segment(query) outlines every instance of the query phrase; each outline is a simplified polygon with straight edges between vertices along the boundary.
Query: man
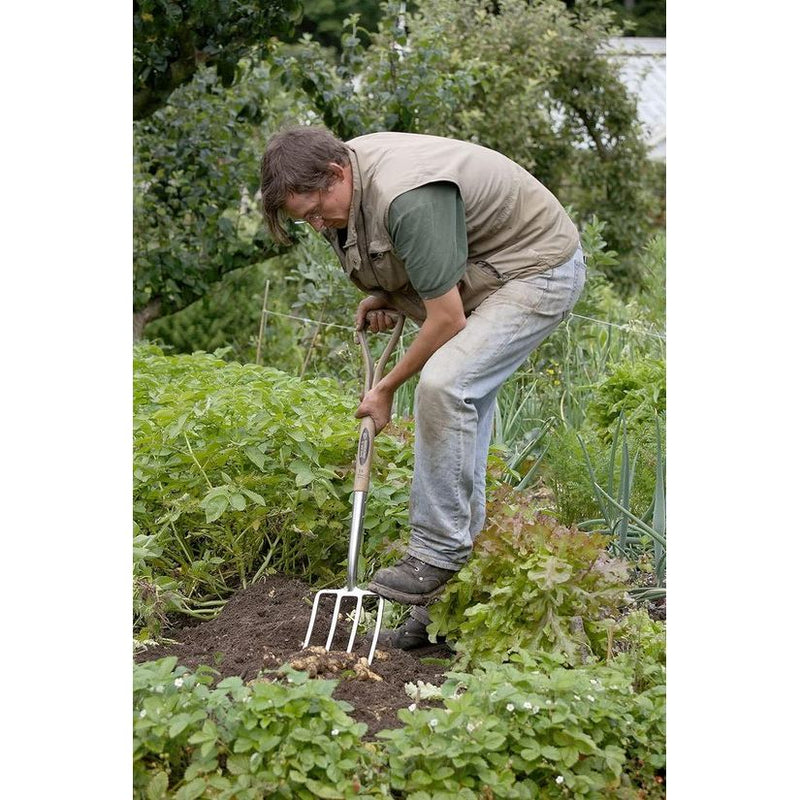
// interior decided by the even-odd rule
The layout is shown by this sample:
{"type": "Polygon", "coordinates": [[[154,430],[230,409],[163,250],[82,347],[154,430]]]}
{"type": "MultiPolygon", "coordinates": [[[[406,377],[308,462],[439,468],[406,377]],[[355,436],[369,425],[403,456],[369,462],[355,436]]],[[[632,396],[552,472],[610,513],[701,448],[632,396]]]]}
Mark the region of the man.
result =
{"type": "Polygon", "coordinates": [[[467,560],[485,518],[485,476],[495,399],[502,384],[572,309],[584,287],[585,269],[577,230],[556,198],[526,170],[499,153],[469,142],[416,134],[381,132],[342,142],[324,128],[296,127],[279,132],[269,141],[261,163],[262,204],[266,223],[276,240],[287,242],[284,219],[303,220],[328,239],[349,278],[369,295],[359,303],[354,320],[358,329],[368,322],[372,331],[386,330],[394,324],[386,311],[402,311],[421,325],[416,337],[395,366],[361,401],[355,416],[372,416],[378,433],[389,422],[394,391],[405,381],[420,372],[415,398],[415,463],[409,511],[411,531],[407,554],[394,565],[377,572],[367,587],[386,599],[412,606],[410,619],[393,633],[389,642],[406,650],[426,644],[427,607],[467,560]]]}

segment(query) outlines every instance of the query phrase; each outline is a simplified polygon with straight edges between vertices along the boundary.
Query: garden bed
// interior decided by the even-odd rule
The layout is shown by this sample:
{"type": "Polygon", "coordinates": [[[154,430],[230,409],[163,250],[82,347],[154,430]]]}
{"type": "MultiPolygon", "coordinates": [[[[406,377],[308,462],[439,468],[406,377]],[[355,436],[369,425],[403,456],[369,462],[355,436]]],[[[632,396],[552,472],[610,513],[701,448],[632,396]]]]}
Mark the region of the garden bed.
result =
{"type": "MultiPolygon", "coordinates": [[[[340,681],[332,696],[353,705],[352,718],[368,725],[368,735],[371,739],[377,731],[402,726],[395,713],[413,702],[404,685],[420,681],[440,685],[452,655],[446,646],[433,644],[411,652],[377,649],[371,666],[366,664],[370,640],[364,635],[358,636],[352,654],[344,653],[350,622],[340,621],[330,654],[318,648],[303,650],[302,646],[310,616],[313,592],[299,580],[273,574],[235,593],[217,618],[206,622],[174,628],[164,633],[173,643],[150,648],[137,654],[135,660],[141,662],[175,655],[179,663],[193,670],[200,665],[210,666],[219,672],[219,679],[236,675],[247,681],[256,680],[263,671],[267,678],[281,677],[273,672],[286,662],[316,678],[335,678],[340,681]]],[[[324,644],[332,609],[321,603],[312,644],[324,644]]],[[[417,700],[417,706],[436,705],[436,702],[417,700]]]]}

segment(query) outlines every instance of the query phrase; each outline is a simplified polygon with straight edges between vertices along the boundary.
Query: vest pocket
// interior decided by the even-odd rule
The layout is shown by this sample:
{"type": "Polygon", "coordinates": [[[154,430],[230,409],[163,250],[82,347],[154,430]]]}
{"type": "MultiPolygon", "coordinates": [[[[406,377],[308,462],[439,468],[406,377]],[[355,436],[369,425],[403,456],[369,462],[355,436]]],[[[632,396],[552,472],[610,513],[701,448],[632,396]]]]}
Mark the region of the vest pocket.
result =
{"type": "Polygon", "coordinates": [[[403,263],[394,254],[391,250],[375,251],[370,250],[369,255],[370,266],[379,283],[380,287],[386,291],[392,292],[400,290],[409,282],[403,263]]]}

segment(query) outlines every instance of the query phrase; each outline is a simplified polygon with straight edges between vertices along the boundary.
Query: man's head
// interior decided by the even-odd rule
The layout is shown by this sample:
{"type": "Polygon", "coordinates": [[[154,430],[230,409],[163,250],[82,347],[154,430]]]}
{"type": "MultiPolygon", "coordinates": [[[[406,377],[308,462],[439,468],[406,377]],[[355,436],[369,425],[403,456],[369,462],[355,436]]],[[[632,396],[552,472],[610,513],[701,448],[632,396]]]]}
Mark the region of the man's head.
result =
{"type": "Polygon", "coordinates": [[[272,236],[279,242],[288,243],[289,239],[283,226],[285,217],[306,221],[319,231],[324,227],[343,228],[347,226],[352,195],[352,175],[347,146],[326,130],[318,127],[296,126],[284,130],[274,135],[268,143],[261,162],[261,187],[263,216],[272,236]]]}

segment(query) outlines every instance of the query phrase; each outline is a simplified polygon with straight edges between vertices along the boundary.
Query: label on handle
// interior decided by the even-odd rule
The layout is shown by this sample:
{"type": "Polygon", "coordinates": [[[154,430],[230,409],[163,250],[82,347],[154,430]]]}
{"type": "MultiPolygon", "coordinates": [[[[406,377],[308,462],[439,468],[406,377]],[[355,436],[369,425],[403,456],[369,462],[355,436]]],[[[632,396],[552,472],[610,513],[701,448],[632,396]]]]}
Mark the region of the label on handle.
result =
{"type": "Polygon", "coordinates": [[[375,428],[373,420],[369,417],[364,417],[362,421],[360,429],[356,457],[354,483],[354,491],[368,491],[371,464],[374,451],[375,428]]]}
{"type": "Polygon", "coordinates": [[[369,430],[365,427],[362,430],[359,442],[358,451],[358,462],[360,466],[364,466],[369,458],[371,444],[370,439],[371,439],[369,430]]]}

